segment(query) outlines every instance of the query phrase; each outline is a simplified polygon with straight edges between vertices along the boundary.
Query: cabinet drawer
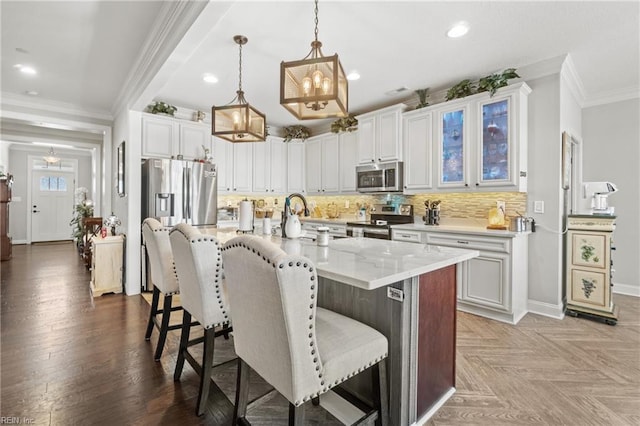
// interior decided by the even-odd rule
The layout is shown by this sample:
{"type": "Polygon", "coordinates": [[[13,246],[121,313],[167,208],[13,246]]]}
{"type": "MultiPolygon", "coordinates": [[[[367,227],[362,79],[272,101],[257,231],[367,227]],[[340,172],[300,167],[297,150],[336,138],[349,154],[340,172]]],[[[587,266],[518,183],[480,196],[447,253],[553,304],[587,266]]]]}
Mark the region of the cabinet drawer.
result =
{"type": "Polygon", "coordinates": [[[333,235],[346,236],[346,226],[345,226],[331,225],[333,226],[328,226],[329,230],[329,233],[333,235]]]}
{"type": "Polygon", "coordinates": [[[511,253],[511,242],[510,238],[485,237],[479,236],[472,236],[461,234],[427,233],[426,236],[426,243],[428,244],[472,249],[507,253],[511,253]]]}
{"type": "Polygon", "coordinates": [[[423,242],[423,233],[418,231],[396,230],[392,230],[392,240],[419,243],[423,242]]]}

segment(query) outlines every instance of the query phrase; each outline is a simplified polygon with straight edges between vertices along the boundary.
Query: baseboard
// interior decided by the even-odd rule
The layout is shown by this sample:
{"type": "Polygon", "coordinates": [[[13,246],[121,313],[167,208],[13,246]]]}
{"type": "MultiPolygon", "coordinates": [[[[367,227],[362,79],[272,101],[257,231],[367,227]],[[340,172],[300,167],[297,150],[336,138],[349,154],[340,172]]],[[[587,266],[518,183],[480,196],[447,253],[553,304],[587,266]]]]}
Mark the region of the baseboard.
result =
{"type": "Polygon", "coordinates": [[[613,293],[627,295],[631,296],[640,297],[640,286],[636,285],[623,284],[619,283],[614,283],[613,288],[613,293]]]}
{"type": "Polygon", "coordinates": [[[528,312],[557,319],[564,319],[564,305],[556,305],[543,302],[536,301],[529,299],[528,302],[528,312]]]}
{"type": "Polygon", "coordinates": [[[28,241],[26,240],[22,240],[12,239],[12,245],[23,245],[28,244],[28,241]]]}
{"type": "Polygon", "coordinates": [[[452,387],[438,401],[429,409],[429,411],[422,416],[416,422],[411,425],[413,426],[420,426],[425,424],[451,397],[456,391],[456,389],[452,387]]]}

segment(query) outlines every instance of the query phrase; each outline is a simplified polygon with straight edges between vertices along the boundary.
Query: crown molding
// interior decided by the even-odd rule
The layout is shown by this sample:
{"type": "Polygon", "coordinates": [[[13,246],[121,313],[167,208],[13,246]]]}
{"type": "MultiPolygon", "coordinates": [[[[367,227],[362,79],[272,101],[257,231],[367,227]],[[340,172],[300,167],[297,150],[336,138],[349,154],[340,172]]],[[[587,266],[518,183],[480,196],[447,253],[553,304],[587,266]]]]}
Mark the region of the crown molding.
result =
{"type": "Polygon", "coordinates": [[[73,104],[45,99],[29,97],[6,92],[1,92],[1,104],[3,110],[10,110],[18,112],[40,113],[42,114],[68,118],[77,118],[97,120],[104,124],[113,122],[113,117],[109,111],[88,110],[87,108],[73,104]]]}
{"type": "Polygon", "coordinates": [[[604,91],[588,98],[582,106],[585,108],[608,104],[640,98],[640,88],[636,86],[637,87],[630,87],[608,91],[604,91]]]}
{"type": "Polygon", "coordinates": [[[583,82],[576,69],[570,54],[567,54],[560,71],[561,78],[566,84],[571,93],[573,94],[578,104],[583,107],[585,99],[585,92],[583,82]]]}
{"type": "Polygon", "coordinates": [[[184,36],[205,7],[207,6],[207,2],[193,1],[173,1],[165,2],[154,25],[143,46],[139,55],[113,105],[112,112],[114,117],[124,110],[129,110],[132,104],[136,102],[184,36]]]}

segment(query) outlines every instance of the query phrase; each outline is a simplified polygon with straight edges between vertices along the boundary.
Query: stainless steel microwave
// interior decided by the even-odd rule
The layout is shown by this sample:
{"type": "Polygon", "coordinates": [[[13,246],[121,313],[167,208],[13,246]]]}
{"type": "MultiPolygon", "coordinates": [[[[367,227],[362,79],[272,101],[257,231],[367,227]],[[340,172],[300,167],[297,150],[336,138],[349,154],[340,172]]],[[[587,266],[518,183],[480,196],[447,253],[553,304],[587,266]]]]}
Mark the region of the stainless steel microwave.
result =
{"type": "Polygon", "coordinates": [[[395,162],[377,163],[368,165],[356,166],[357,191],[362,193],[381,192],[401,192],[403,189],[403,163],[399,161],[393,161],[395,162]]]}

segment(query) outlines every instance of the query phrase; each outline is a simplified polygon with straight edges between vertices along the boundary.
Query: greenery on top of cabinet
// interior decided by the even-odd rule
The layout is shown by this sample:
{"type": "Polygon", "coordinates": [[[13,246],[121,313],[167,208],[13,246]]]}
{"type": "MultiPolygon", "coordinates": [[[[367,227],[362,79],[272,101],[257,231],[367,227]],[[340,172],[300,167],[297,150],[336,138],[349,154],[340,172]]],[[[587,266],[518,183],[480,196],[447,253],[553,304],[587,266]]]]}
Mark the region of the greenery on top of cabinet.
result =
{"type": "Polygon", "coordinates": [[[507,86],[510,79],[519,78],[515,68],[509,68],[499,73],[495,73],[481,78],[476,81],[472,81],[468,79],[463,80],[450,88],[447,92],[445,98],[447,101],[468,96],[476,93],[489,92],[490,96],[493,96],[499,88],[507,86]]]}

